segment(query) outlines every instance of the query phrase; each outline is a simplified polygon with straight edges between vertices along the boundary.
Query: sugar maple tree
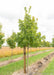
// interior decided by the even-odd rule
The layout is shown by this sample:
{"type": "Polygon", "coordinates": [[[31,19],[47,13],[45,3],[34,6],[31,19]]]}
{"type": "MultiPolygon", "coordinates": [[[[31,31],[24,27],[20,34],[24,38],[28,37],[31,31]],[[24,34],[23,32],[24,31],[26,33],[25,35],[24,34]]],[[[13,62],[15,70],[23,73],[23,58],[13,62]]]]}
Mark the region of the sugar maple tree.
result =
{"type": "Polygon", "coordinates": [[[24,20],[19,19],[19,28],[20,32],[17,33],[17,42],[19,47],[23,47],[24,49],[24,73],[26,73],[26,47],[32,46],[31,47],[33,46],[33,42],[35,41],[35,37],[38,27],[37,28],[37,23],[34,16],[33,17],[30,15],[30,11],[31,7],[30,5],[29,10],[26,9],[26,7],[24,8],[25,12],[24,20]]]}

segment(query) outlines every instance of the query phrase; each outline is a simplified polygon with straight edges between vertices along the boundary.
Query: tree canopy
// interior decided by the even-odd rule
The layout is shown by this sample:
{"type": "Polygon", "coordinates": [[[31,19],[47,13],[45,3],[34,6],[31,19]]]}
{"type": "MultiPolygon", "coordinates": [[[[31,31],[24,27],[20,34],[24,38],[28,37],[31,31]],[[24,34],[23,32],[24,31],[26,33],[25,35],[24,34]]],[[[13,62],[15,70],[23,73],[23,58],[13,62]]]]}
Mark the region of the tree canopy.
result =
{"type": "Polygon", "coordinates": [[[12,49],[16,47],[16,33],[14,31],[11,36],[7,38],[7,44],[8,44],[11,49],[12,47],[12,49]]]}
{"type": "Polygon", "coordinates": [[[33,18],[30,14],[30,11],[31,7],[30,7],[28,12],[25,6],[24,10],[25,8],[25,13],[24,20],[19,19],[19,28],[20,32],[17,33],[17,38],[18,46],[22,47],[26,47],[29,46],[27,45],[32,46],[35,38],[38,27],[37,26],[37,21],[33,15],[33,18]]]}
{"type": "Polygon", "coordinates": [[[0,48],[1,48],[5,40],[4,37],[4,33],[2,33],[2,25],[0,25],[0,48]]]}
{"type": "Polygon", "coordinates": [[[54,47],[54,38],[52,38],[52,47],[54,47]]]}

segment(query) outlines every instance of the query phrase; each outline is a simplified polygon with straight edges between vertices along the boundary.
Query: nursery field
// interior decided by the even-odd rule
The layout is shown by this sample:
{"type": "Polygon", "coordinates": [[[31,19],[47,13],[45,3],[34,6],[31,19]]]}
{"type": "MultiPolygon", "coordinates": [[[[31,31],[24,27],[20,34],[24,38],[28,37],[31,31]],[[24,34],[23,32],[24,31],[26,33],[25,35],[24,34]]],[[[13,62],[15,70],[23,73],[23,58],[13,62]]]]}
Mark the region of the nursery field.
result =
{"type": "MultiPolygon", "coordinates": [[[[2,67],[0,67],[0,75],[11,75],[15,72],[20,70],[23,69],[23,63],[24,65],[23,60],[19,60],[21,61],[14,62],[2,67]],[[4,72],[3,73],[3,71],[4,71],[4,72]]],[[[40,60],[51,53],[52,52],[54,52],[54,49],[49,49],[50,51],[39,54],[35,56],[30,57],[29,60],[29,65],[31,65],[39,60],[40,60]]],[[[34,51],[34,53],[35,53],[35,52],[34,51]]]]}
{"type": "MultiPolygon", "coordinates": [[[[23,54],[23,48],[17,47],[13,49],[11,49],[8,47],[2,47],[0,50],[0,59],[2,57],[6,57],[11,56],[11,53],[13,53],[13,55],[18,55],[23,54]]],[[[29,52],[33,52],[41,50],[46,50],[54,48],[52,47],[43,47],[39,48],[40,47],[36,48],[29,48],[29,52]]],[[[27,53],[27,50],[26,51],[27,53]]]]}
{"type": "Polygon", "coordinates": [[[0,75],[54,75],[54,31],[53,27],[54,23],[54,16],[53,16],[54,14],[52,13],[54,9],[53,6],[54,5],[53,1],[50,2],[49,0],[47,3],[47,0],[45,2],[40,0],[41,1],[31,0],[24,0],[18,1],[20,0],[15,0],[3,1],[1,0],[0,5],[1,5],[0,8],[0,75]],[[43,11],[44,9],[44,13],[43,11]]]}

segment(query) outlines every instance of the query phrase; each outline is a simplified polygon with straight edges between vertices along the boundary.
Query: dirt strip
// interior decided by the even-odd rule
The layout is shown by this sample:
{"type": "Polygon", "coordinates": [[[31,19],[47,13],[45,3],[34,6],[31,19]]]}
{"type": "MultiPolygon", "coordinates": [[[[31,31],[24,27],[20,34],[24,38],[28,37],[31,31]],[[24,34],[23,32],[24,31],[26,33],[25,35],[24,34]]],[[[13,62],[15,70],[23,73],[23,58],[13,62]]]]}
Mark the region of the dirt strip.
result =
{"type": "MultiPolygon", "coordinates": [[[[23,57],[19,57],[15,59],[14,59],[1,62],[0,63],[0,67],[7,65],[14,62],[18,61],[23,59],[23,57]]],[[[39,52],[32,54],[30,54],[29,57],[31,57],[42,53],[50,51],[51,50],[46,50],[44,51],[39,52]]]]}
{"type": "Polygon", "coordinates": [[[29,67],[29,72],[26,74],[23,73],[23,71],[17,72],[15,72],[11,75],[42,75],[42,71],[46,70],[45,69],[52,60],[54,57],[54,52],[51,53],[47,56],[38,61],[30,66],[29,67]]]}

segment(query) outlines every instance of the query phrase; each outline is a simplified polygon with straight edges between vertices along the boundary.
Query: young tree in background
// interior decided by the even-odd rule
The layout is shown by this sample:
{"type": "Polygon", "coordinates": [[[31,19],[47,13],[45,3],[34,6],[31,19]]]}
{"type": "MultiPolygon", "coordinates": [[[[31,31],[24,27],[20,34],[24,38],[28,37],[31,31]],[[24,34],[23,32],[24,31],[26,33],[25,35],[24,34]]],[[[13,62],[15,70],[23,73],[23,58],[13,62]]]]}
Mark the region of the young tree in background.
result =
{"type": "Polygon", "coordinates": [[[52,38],[52,47],[54,47],[54,38],[52,38]]]}
{"type": "Polygon", "coordinates": [[[51,46],[50,42],[46,41],[46,47],[50,47],[51,46]]]}
{"type": "Polygon", "coordinates": [[[45,42],[46,37],[44,34],[42,37],[43,42],[44,40],[45,42]]]}
{"type": "Polygon", "coordinates": [[[16,33],[14,31],[11,36],[11,39],[12,37],[15,42],[16,42],[16,33]]]}
{"type": "Polygon", "coordinates": [[[2,33],[2,25],[0,25],[0,48],[1,48],[5,40],[4,37],[4,33],[2,33]]]}
{"type": "Polygon", "coordinates": [[[37,40],[38,38],[37,45],[39,47],[39,51],[41,46],[41,41],[42,37],[41,36],[41,32],[38,32],[37,34],[37,38],[36,36],[37,40]]]}
{"type": "Polygon", "coordinates": [[[46,46],[46,40],[45,42],[46,36],[44,35],[43,34],[42,39],[41,46],[44,47],[46,46]]]}
{"type": "Polygon", "coordinates": [[[26,73],[26,47],[27,47],[31,46],[32,48],[33,44],[34,40],[35,42],[34,38],[36,34],[37,28],[38,30],[37,23],[34,17],[31,17],[30,12],[31,7],[30,7],[28,12],[25,6],[24,10],[25,8],[25,13],[24,20],[19,19],[19,28],[20,32],[17,33],[17,42],[19,47],[23,47],[24,49],[24,73],[26,73]]]}
{"type": "Polygon", "coordinates": [[[45,35],[43,36],[42,37],[42,44],[41,42],[42,46],[43,47],[50,47],[51,45],[49,41],[45,41],[46,37],[45,35]]]}
{"type": "MultiPolygon", "coordinates": [[[[12,37],[13,35],[11,37],[7,38],[7,43],[11,49],[14,49],[16,47],[16,43],[14,37],[16,36],[12,37]]],[[[11,57],[13,54],[13,50],[11,50],[11,57]]]]}

